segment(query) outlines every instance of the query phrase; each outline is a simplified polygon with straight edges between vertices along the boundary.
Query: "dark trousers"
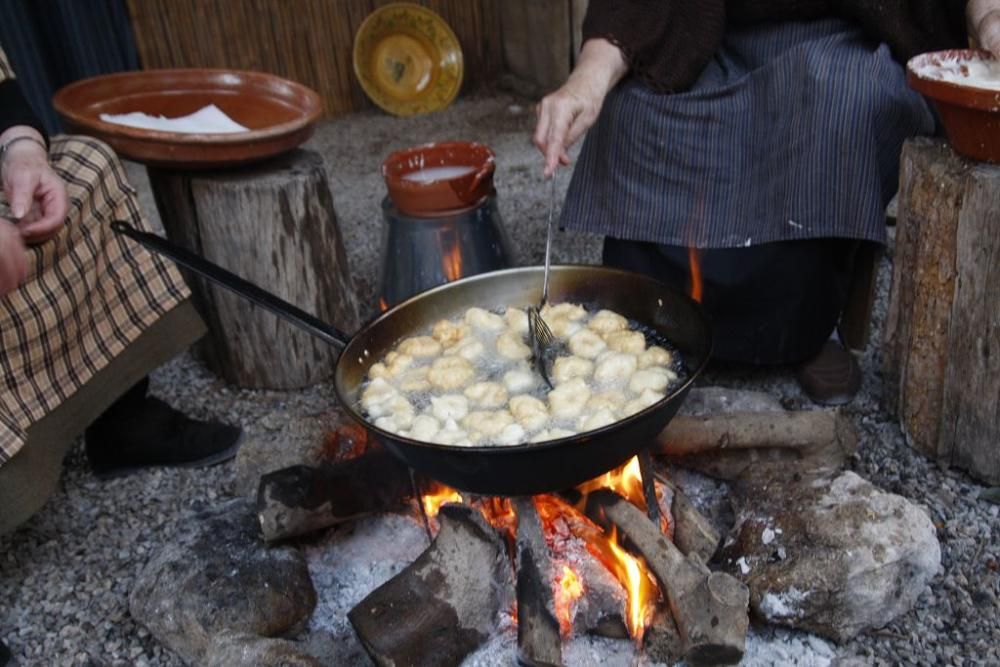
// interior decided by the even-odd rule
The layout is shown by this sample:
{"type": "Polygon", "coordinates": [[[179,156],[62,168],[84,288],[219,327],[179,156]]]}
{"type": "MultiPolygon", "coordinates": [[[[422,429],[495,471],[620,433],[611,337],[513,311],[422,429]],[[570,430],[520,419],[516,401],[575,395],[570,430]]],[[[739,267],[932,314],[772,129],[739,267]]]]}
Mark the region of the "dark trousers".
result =
{"type": "MultiPolygon", "coordinates": [[[[846,303],[856,252],[861,242],[849,239],[809,239],[765,244],[743,248],[698,250],[703,284],[702,304],[712,325],[714,341],[713,359],[758,364],[781,364],[802,362],[813,357],[832,332],[846,303]]],[[[602,261],[606,265],[647,274],[690,294],[691,276],[688,248],[605,238],[602,261]]]]}

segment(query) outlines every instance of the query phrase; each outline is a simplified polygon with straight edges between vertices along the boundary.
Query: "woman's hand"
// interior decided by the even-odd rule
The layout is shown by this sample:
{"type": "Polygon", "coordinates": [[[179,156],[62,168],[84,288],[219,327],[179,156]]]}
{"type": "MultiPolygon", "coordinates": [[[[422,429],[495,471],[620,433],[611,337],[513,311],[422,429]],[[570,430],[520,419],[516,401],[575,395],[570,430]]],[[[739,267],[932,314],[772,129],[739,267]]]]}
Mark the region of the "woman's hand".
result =
{"type": "Polygon", "coordinates": [[[559,164],[568,165],[570,161],[567,151],[596,121],[606,95],[625,74],[629,68],[620,50],[605,39],[590,39],[585,42],[576,66],[564,85],[542,99],[537,108],[537,122],[532,141],[544,156],[544,174],[547,178],[553,175],[559,164]]]}
{"type": "Polygon", "coordinates": [[[0,298],[16,289],[27,276],[28,266],[27,251],[18,229],[15,225],[0,218],[0,298]]]}
{"type": "Polygon", "coordinates": [[[967,5],[966,12],[968,31],[970,38],[983,48],[989,50],[995,57],[1000,58],[1000,0],[970,0],[967,5]]]}
{"type": "Polygon", "coordinates": [[[0,144],[8,145],[0,165],[0,178],[13,217],[21,219],[16,227],[25,243],[31,244],[44,242],[57,234],[64,223],[68,206],[65,186],[62,180],[50,166],[41,136],[32,128],[24,126],[15,126],[0,134],[0,144]],[[10,143],[13,139],[21,136],[31,137],[40,142],[23,140],[10,143]]]}

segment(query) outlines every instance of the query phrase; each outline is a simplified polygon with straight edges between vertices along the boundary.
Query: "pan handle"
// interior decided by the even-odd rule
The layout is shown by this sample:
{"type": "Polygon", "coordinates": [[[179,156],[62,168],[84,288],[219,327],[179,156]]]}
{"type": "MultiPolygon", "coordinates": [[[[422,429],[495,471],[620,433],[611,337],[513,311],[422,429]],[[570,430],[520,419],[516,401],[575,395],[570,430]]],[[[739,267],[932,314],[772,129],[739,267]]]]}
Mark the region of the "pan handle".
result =
{"type": "Polygon", "coordinates": [[[198,255],[180,246],[154,234],[138,230],[125,221],[113,221],[109,224],[115,233],[126,236],[153,252],[166,257],[206,279],[235,293],[309,333],[341,349],[347,345],[348,336],[329,324],[198,255]]]}

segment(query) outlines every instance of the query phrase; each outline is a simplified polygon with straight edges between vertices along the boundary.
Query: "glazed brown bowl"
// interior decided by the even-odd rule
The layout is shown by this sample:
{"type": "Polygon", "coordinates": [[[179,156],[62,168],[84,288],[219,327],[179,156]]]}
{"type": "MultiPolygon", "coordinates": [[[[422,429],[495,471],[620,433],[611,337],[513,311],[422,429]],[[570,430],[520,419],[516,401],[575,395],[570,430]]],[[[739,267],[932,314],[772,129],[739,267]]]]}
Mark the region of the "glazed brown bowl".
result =
{"type": "Polygon", "coordinates": [[[968,65],[977,61],[991,63],[994,59],[989,52],[972,49],[956,49],[926,53],[912,58],[907,65],[907,79],[910,86],[931,100],[941,119],[949,142],[956,152],[976,160],[1000,163],[1000,80],[997,89],[977,87],[972,80],[967,84],[961,82],[963,72],[968,73],[968,65]],[[949,70],[958,81],[943,78],[949,70]]]}
{"type": "Polygon", "coordinates": [[[215,69],[167,69],[118,73],[85,79],[66,86],[54,94],[53,103],[69,131],[94,136],[108,143],[122,156],[149,165],[182,169],[215,168],[255,162],[295,148],[311,136],[323,108],[317,93],[300,84],[269,73],[215,69]],[[216,104],[226,115],[251,131],[228,134],[167,132],[130,127],[101,120],[99,115],[139,112],[171,118],[190,114],[210,104],[216,104]]]}
{"type": "Polygon", "coordinates": [[[480,143],[461,141],[452,141],[427,144],[395,152],[389,155],[382,164],[382,172],[391,200],[402,213],[418,217],[435,217],[475,206],[493,191],[493,177],[495,169],[495,156],[491,149],[480,143]],[[413,180],[413,174],[444,167],[468,168],[467,173],[429,180],[413,180]]]}

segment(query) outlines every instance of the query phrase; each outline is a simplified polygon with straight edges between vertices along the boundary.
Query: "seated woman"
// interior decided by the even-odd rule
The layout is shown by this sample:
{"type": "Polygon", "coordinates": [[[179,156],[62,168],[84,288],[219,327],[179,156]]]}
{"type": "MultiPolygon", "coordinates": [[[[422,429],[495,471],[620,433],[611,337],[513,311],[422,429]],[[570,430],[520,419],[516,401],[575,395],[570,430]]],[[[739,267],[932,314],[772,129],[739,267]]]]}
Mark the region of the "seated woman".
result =
{"type": "Polygon", "coordinates": [[[97,474],[114,474],[149,465],[193,465],[213,463],[234,456],[240,434],[238,427],[192,421],[158,400],[146,396],[146,374],[185,349],[205,331],[190,301],[190,294],[176,269],[136,246],[115,237],[108,224],[118,218],[146,228],[135,195],[115,154],[104,144],[85,137],[55,137],[48,143],[20,90],[4,54],[0,51],[0,177],[3,187],[0,218],[0,368],[4,377],[0,392],[0,534],[12,530],[38,510],[56,487],[65,454],[84,428],[87,457],[97,474]]]}
{"type": "Polygon", "coordinates": [[[897,188],[900,147],[907,137],[934,132],[936,119],[922,97],[907,86],[902,62],[922,51],[964,46],[968,33],[998,54],[999,0],[948,1],[713,0],[702,2],[627,0],[590,0],[583,27],[585,43],[568,82],[540,102],[534,141],[545,157],[545,175],[570,162],[566,150],[589,129],[561,215],[564,227],[605,235],[604,263],[650,274],[683,289],[688,281],[692,253],[700,260],[704,306],[713,322],[716,359],[762,364],[799,364],[799,379],[805,392],[817,403],[837,404],[849,401],[860,385],[860,372],[852,354],[830,338],[847,298],[855,258],[861,247],[885,244],[885,208],[897,188]]]}

